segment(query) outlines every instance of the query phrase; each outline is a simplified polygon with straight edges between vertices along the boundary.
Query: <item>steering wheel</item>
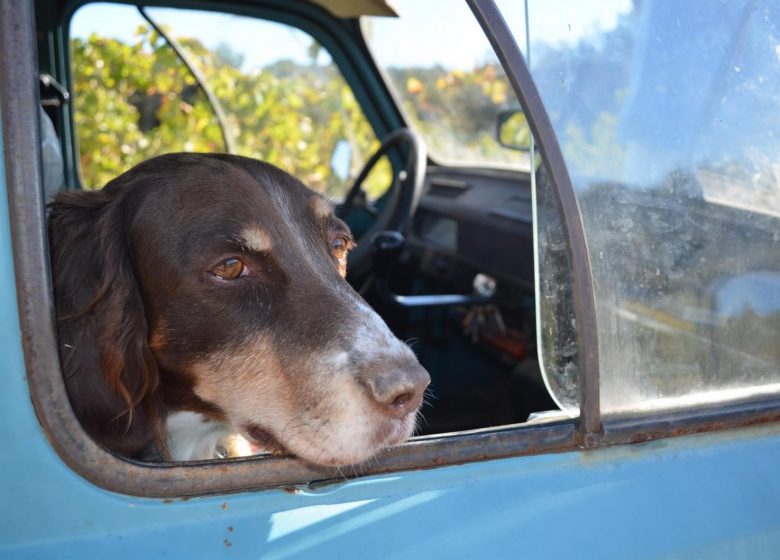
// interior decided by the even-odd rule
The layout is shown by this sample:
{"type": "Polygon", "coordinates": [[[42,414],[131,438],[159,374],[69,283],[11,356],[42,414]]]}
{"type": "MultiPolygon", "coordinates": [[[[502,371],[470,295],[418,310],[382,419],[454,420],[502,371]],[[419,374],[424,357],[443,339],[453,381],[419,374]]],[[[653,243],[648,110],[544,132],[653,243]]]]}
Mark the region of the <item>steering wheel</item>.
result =
{"type": "Polygon", "coordinates": [[[421,195],[427,166],[427,151],[424,141],[417,133],[407,128],[400,128],[387,135],[378,149],[367,161],[351,187],[344,201],[337,209],[337,215],[343,219],[355,211],[366,211],[377,216],[370,227],[357,239],[358,245],[350,254],[347,267],[348,278],[361,278],[371,269],[371,240],[377,232],[385,230],[403,232],[416,209],[421,195]],[[407,150],[398,150],[406,157],[405,168],[394,179],[387,195],[388,200],[380,213],[369,204],[362,188],[362,184],[381,158],[391,151],[405,145],[407,150]]]}

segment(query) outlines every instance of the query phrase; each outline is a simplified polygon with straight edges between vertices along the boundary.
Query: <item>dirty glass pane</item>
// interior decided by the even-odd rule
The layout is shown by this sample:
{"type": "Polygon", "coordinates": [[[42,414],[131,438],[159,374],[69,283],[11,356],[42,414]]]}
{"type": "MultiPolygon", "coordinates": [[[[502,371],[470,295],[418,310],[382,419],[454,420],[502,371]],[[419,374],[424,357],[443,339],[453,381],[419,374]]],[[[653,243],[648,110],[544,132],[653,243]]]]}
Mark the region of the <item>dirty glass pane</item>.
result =
{"type": "MultiPolygon", "coordinates": [[[[603,408],[606,413],[693,405],[780,390],[780,4],[770,0],[691,1],[683,2],[612,0],[592,4],[569,0],[529,0],[532,72],[558,135],[583,213],[596,287],[603,408]]],[[[542,283],[551,282],[550,271],[541,267],[542,283]]],[[[552,319],[558,323],[570,320],[565,314],[552,319]]]]}
{"type": "Polygon", "coordinates": [[[555,201],[553,185],[543,164],[536,173],[536,205],[537,281],[537,336],[540,349],[541,367],[546,386],[558,406],[569,415],[576,416],[579,412],[580,385],[577,364],[578,354],[576,322],[573,303],[573,275],[562,223],[555,201]]]}

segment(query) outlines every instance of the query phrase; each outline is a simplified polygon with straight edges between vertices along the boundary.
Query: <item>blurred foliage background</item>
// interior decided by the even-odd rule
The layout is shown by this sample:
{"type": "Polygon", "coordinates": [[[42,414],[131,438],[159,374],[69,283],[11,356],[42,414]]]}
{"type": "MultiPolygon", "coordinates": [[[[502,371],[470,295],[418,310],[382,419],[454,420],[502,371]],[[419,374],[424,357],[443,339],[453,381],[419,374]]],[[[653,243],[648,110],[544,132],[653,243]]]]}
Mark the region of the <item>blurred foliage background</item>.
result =
{"type": "MultiPolygon", "coordinates": [[[[98,188],[132,166],[155,155],[176,151],[209,152],[227,151],[219,123],[207,98],[191,73],[161,36],[147,25],[137,30],[137,41],[131,44],[93,34],[85,40],[78,38],[72,40],[75,116],[80,158],[82,186],[91,189],[98,188]]],[[[340,186],[330,184],[329,159],[338,139],[348,139],[353,149],[353,161],[360,163],[379,143],[350,90],[333,66],[301,66],[283,61],[257,72],[242,73],[240,56],[224,46],[212,52],[196,40],[183,38],[179,42],[223,107],[238,154],[270,161],[323,193],[340,186]]],[[[374,189],[382,187],[374,180],[374,189]]]]}
{"type": "MultiPolygon", "coordinates": [[[[134,41],[125,42],[96,34],[72,40],[75,115],[82,187],[94,190],[146,158],[174,151],[215,152],[227,151],[218,119],[195,78],[160,34],[146,24],[137,28],[134,41]]],[[[235,141],[236,153],[271,162],[334,199],[342,198],[348,183],[331,174],[330,160],[337,141],[348,140],[352,150],[351,177],[380,144],[350,89],[334,64],[317,64],[319,44],[312,42],[310,65],[282,59],[259,70],[242,71],[243,56],[223,43],[211,51],[196,39],[177,37],[189,60],[199,70],[226,113],[228,131],[235,141]]],[[[507,105],[508,85],[499,67],[490,62],[469,72],[438,67],[393,69],[389,72],[412,124],[425,136],[431,151],[467,161],[512,161],[518,154],[501,148],[495,140],[496,114],[507,105]]],[[[369,198],[377,198],[390,186],[391,167],[385,160],[365,182],[369,198]]]]}

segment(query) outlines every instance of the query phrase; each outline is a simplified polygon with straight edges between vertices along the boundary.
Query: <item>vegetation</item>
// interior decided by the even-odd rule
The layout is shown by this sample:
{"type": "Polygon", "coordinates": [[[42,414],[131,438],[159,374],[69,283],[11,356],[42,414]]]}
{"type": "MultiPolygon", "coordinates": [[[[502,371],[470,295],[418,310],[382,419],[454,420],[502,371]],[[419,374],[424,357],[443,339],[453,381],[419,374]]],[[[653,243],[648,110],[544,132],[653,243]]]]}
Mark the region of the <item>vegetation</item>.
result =
{"type": "MultiPolygon", "coordinates": [[[[94,34],[72,42],[75,114],[82,184],[87,188],[98,188],[130,167],[154,155],[176,151],[227,151],[215,112],[189,70],[160,35],[148,26],[140,26],[132,44],[94,34]]],[[[348,86],[334,66],[317,64],[318,44],[312,44],[310,65],[283,60],[256,71],[242,71],[242,56],[223,44],[212,51],[193,38],[176,38],[224,108],[229,134],[235,139],[236,153],[269,161],[304,181],[311,187],[339,199],[347,184],[331,174],[329,163],[336,143],[344,138],[352,146],[352,177],[380,143],[348,86]]],[[[494,141],[496,114],[507,103],[507,82],[494,64],[486,64],[471,73],[448,71],[440,67],[391,70],[391,77],[401,88],[407,113],[429,142],[431,150],[464,160],[497,159],[503,149],[494,141]]],[[[390,168],[386,161],[366,182],[369,196],[375,198],[389,186],[390,168]]]]}
{"type": "Polygon", "coordinates": [[[486,63],[468,72],[457,69],[449,71],[440,66],[428,67],[390,68],[388,74],[400,95],[406,113],[416,128],[425,138],[432,153],[446,160],[464,162],[518,164],[517,152],[503,148],[496,140],[496,128],[498,113],[509,106],[516,107],[517,103],[501,67],[494,63],[486,63]]]}
{"type": "MultiPolygon", "coordinates": [[[[136,43],[130,44],[93,34],[86,40],[74,39],[72,44],[75,84],[75,117],[79,146],[82,182],[86,188],[98,188],[128,168],[152,156],[175,151],[213,152],[226,150],[221,129],[211,106],[190,72],[158,33],[144,26],[138,29],[136,43]]],[[[333,67],[301,66],[282,61],[269,68],[247,73],[240,70],[240,57],[225,47],[210,51],[196,39],[178,39],[224,108],[229,133],[234,138],[237,153],[270,161],[323,192],[331,188],[329,162],[332,150],[339,138],[349,139],[356,163],[362,161],[379,145],[350,90],[333,67]]]]}

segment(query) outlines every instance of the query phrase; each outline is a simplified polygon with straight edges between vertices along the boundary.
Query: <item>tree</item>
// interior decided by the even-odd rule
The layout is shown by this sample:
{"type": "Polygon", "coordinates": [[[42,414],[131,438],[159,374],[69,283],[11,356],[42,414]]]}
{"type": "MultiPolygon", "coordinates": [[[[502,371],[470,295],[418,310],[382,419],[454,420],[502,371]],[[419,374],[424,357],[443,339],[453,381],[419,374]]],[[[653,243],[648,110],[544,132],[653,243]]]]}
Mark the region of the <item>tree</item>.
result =
{"type": "MultiPolygon", "coordinates": [[[[87,188],[99,188],[123,171],[152,156],[175,151],[224,152],[222,133],[207,99],[188,70],[162,38],[146,25],[137,30],[137,40],[131,44],[93,34],[86,40],[74,39],[72,43],[75,84],[75,117],[83,185],[87,188]]],[[[239,55],[224,47],[212,52],[195,39],[181,38],[180,43],[203,74],[227,114],[230,133],[234,136],[239,154],[269,161],[301,179],[313,188],[338,196],[346,185],[333,185],[329,165],[332,150],[339,139],[348,139],[359,162],[380,145],[351,91],[334,67],[302,66],[285,60],[258,71],[243,72],[239,55]]],[[[389,168],[386,164],[366,182],[369,195],[374,197],[389,186],[389,168]]]]}

